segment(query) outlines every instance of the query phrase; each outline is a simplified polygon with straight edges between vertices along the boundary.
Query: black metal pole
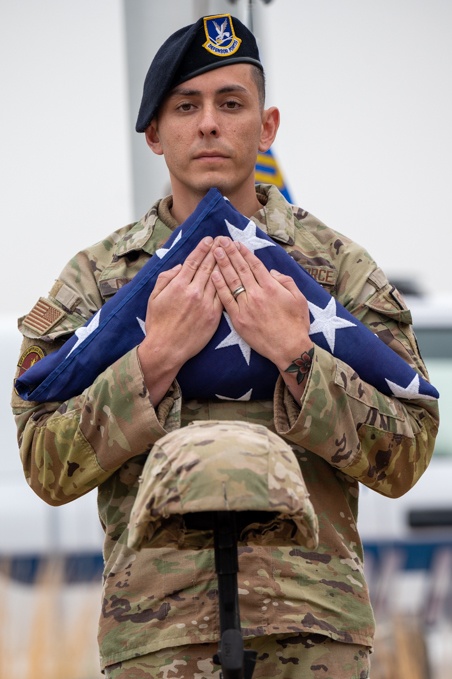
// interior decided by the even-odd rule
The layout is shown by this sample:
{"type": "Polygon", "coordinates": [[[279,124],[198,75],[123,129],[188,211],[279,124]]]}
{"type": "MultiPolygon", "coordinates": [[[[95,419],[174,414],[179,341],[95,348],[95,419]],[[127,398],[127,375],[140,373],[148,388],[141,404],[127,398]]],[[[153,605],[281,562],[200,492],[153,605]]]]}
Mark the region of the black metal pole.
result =
{"type": "Polygon", "coordinates": [[[251,679],[257,655],[254,651],[244,650],[240,621],[237,574],[238,570],[237,529],[236,514],[232,512],[216,512],[214,518],[214,531],[215,565],[218,581],[219,608],[220,614],[220,632],[221,636],[218,653],[213,658],[214,662],[221,665],[221,679],[251,679]]]}

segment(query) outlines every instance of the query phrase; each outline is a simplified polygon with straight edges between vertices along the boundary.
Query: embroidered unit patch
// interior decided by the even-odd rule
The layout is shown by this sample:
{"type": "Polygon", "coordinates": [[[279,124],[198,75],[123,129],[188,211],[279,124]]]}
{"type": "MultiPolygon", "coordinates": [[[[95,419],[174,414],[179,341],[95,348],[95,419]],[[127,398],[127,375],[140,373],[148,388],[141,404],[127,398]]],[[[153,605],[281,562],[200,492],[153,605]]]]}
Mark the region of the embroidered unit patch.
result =
{"type": "Polygon", "coordinates": [[[32,366],[38,361],[43,358],[45,354],[41,348],[35,345],[32,345],[25,350],[21,356],[18,363],[19,371],[19,376],[21,376],[26,370],[32,366]]]}

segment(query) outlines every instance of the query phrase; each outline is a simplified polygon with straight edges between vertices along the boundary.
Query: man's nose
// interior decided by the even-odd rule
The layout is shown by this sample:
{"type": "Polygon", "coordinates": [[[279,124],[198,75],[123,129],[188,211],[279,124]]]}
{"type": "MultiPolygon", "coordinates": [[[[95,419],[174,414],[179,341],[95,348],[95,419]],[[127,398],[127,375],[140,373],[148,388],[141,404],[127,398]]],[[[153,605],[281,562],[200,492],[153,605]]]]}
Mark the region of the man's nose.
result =
{"type": "Polygon", "coordinates": [[[199,131],[201,136],[218,136],[219,132],[219,127],[216,112],[214,107],[208,106],[203,109],[199,125],[199,131]]]}

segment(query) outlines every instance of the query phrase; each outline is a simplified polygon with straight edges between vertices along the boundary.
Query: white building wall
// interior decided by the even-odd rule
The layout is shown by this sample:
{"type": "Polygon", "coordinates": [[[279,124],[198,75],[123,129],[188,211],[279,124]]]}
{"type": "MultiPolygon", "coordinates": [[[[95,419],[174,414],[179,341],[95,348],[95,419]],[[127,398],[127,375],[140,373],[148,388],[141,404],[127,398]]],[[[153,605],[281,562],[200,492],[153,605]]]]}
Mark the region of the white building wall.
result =
{"type": "Polygon", "coordinates": [[[78,250],[126,223],[132,217],[126,74],[122,7],[121,0],[0,0],[0,80],[1,84],[0,129],[1,186],[0,219],[2,226],[3,253],[1,272],[2,297],[1,312],[19,315],[27,312],[40,294],[46,294],[64,264],[78,250]]]}
{"type": "Polygon", "coordinates": [[[452,181],[452,39],[452,4],[447,0],[309,0],[275,0],[261,11],[269,87],[269,103],[281,107],[282,123],[275,147],[297,202],[327,223],[365,246],[388,274],[396,276],[417,277],[421,285],[431,291],[452,291],[447,249],[452,225],[449,203],[452,181]]]}

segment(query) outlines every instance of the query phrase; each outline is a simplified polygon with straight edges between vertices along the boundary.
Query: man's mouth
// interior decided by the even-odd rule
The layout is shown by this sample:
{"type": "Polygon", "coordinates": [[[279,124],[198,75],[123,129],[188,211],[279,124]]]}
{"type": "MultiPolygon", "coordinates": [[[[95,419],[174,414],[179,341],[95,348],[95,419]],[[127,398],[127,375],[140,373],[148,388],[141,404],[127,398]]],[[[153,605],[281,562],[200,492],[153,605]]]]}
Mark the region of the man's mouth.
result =
{"type": "Polygon", "coordinates": [[[227,158],[227,155],[225,153],[218,151],[202,151],[204,152],[200,152],[193,157],[196,159],[208,159],[223,158],[227,158]]]}

